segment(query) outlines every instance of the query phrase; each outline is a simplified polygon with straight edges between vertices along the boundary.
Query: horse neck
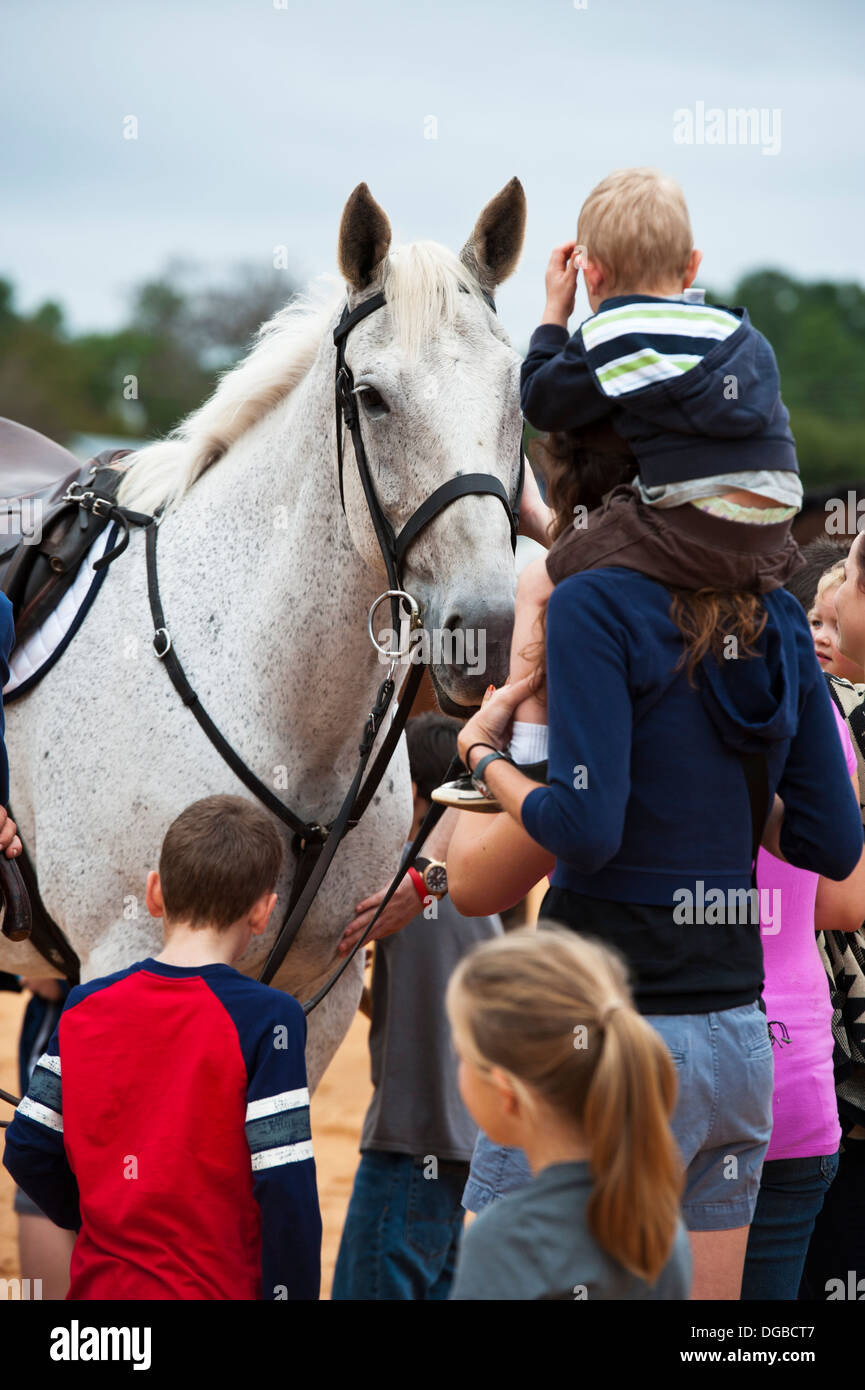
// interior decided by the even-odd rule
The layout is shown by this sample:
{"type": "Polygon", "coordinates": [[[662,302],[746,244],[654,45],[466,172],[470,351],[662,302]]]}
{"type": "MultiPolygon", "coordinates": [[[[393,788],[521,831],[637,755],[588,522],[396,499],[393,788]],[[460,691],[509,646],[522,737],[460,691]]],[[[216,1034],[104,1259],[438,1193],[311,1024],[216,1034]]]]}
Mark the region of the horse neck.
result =
{"type": "MultiPolygon", "coordinates": [[[[287,736],[294,745],[307,729],[314,742],[315,763],[332,768],[339,749],[356,748],[359,730],[385,673],[366,631],[368,605],[388,584],[364,565],[354,549],[339,499],[332,389],[308,380],[265,420],[238,441],[192,488],[176,514],[181,550],[198,550],[201,572],[220,576],[224,600],[221,620],[230,632],[237,660],[231,679],[241,706],[272,711],[275,741],[282,749],[287,736]]],[[[207,643],[206,624],[199,629],[201,642],[207,643]]]]}

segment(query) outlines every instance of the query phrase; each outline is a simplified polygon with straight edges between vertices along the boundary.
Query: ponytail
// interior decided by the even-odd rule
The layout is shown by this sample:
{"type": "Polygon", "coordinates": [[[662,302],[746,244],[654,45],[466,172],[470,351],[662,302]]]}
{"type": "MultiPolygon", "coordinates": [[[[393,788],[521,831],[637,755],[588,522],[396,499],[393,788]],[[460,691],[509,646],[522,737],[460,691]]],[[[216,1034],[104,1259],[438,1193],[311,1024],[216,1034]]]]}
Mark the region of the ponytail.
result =
{"type": "Polygon", "coordinates": [[[612,1011],[599,1026],[602,1032],[599,1055],[590,1080],[582,1120],[595,1181],[587,1211],[590,1229],[597,1242],[632,1273],[652,1284],[669,1259],[677,1225],[682,1187],[681,1161],[669,1123],[676,1096],[676,1069],[661,1038],[630,1004],[612,1011]]]}
{"type": "Polygon", "coordinates": [[[521,930],[482,944],[461,961],[449,983],[446,1006],[466,1059],[485,1070],[494,1065],[508,1073],[526,1107],[543,1103],[580,1125],[585,1135],[594,1182],[587,1209],[589,1228],[598,1245],[629,1272],[653,1284],[670,1258],[677,1228],[684,1173],[669,1122],[676,1098],[676,1069],[661,1038],[632,1006],[624,961],[601,943],[543,921],[536,930],[521,930]]]}

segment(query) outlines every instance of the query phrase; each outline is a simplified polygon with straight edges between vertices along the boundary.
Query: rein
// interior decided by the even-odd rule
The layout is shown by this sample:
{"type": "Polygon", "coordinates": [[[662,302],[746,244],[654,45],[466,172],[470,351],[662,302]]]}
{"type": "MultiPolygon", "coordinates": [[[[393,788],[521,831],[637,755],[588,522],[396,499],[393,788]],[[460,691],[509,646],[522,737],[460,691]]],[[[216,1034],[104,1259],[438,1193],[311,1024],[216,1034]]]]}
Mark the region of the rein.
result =
{"type": "MultiPolygon", "coordinates": [[[[401,630],[400,603],[407,602],[410,631],[421,626],[419,605],[402,586],[402,566],[407,550],[423,528],[452,502],[463,496],[485,494],[497,496],[507,510],[515,550],[526,461],[520,444],[517,490],[513,505],[500,479],[479,473],[457,475],[439,486],[415,511],[397,535],[383,510],[374,489],[361,430],[353,376],[345,355],[346,339],[354,326],[387,303],[381,291],[344,312],[332,335],[336,346],[335,401],[338,475],[341,504],[345,513],[343,427],[349,431],[365,497],[385,566],[389,587],[369,608],[368,631],[374,646],[390,663],[363,727],[355,773],[335,819],[326,825],[304,821],[280,800],[244,762],[209,715],[187,677],[175,650],[160,596],[157,561],[157,544],[161,515],[148,516],[105,502],[106,514],[122,525],[121,542],[97,563],[104,568],[127,548],[130,524],[145,528],[148,597],[153,625],[153,648],[181,699],[221,757],[245,787],[293,833],[292,846],[298,861],[285,914],[277,937],[258,978],[269,985],[295,939],[343,838],[360,820],[379,785],[407,721],[423,675],[424,663],[413,661],[394,717],[365,779],[373,746],[395,693],[394,673],[397,661],[409,653],[381,648],[372,631],[373,614],[382,601],[390,598],[395,631],[401,630]]],[[[433,802],[371,921],[344,961],[319,990],[302,1005],[308,1015],[333,988],[371,932],[445,807],[433,802]]],[[[71,499],[95,510],[101,500],[87,494],[71,499]]],[[[461,763],[456,755],[444,777],[450,778],[461,763]]],[[[0,1090],[0,1098],[16,1104],[14,1097],[0,1090]]],[[[485,294],[489,306],[495,313],[495,303],[485,294]]]]}

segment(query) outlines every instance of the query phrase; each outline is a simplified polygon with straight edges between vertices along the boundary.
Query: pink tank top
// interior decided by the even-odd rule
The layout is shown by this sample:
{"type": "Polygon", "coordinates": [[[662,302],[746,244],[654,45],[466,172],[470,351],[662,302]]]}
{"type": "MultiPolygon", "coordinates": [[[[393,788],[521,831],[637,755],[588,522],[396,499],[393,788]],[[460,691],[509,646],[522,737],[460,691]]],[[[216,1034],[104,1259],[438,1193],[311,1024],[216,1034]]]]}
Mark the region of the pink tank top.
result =
{"type": "MultiPolygon", "coordinates": [[[[837,1151],[841,1136],[834,1083],[832,1017],[828,980],[817,949],[814,920],[818,875],[795,868],[761,849],[758,857],[757,880],[761,895],[761,933],[764,953],[765,981],[763,995],[774,1050],[773,1132],[765,1160],[828,1155],[837,1151]]],[[[856,770],[855,754],[846,724],[832,704],[850,775],[856,770]]]]}

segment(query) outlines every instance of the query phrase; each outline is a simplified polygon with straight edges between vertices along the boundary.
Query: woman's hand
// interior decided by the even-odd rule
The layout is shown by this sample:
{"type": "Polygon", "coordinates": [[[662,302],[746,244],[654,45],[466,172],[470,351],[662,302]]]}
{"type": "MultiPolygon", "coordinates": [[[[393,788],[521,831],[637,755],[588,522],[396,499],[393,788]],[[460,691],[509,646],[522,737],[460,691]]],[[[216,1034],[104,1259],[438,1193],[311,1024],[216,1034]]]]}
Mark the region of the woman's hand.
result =
{"type": "Polygon", "coordinates": [[[485,756],[485,749],[476,749],[472,755],[472,767],[468,767],[466,760],[467,751],[473,743],[485,743],[498,750],[506,748],[515,710],[522,701],[534,691],[534,672],[513,683],[508,682],[497,690],[490,686],[484,696],[481,707],[466,723],[460,731],[457,739],[459,755],[470,771],[480,758],[485,756]]]}
{"type": "Polygon", "coordinates": [[[570,241],[555,248],[551,254],[545,277],[546,303],[542,323],[567,327],[568,321],[574,309],[578,269],[574,263],[574,252],[576,248],[576,242],[570,241]]]}

